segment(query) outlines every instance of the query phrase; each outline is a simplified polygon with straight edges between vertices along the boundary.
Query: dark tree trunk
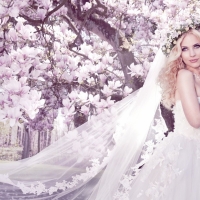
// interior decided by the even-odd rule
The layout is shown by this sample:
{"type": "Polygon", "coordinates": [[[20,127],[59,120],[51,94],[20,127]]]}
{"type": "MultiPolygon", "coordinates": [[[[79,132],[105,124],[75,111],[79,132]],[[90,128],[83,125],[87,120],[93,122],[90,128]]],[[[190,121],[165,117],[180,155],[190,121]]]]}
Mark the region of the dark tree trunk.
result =
{"type": "Polygon", "coordinates": [[[30,131],[28,125],[24,125],[23,140],[23,148],[22,155],[22,159],[27,158],[28,158],[30,154],[30,149],[31,151],[30,146],[30,131]]]}
{"type": "Polygon", "coordinates": [[[165,134],[167,136],[169,132],[173,131],[174,129],[174,117],[172,111],[167,109],[161,104],[160,106],[162,115],[164,119],[167,126],[168,130],[165,134]]]}
{"type": "Polygon", "coordinates": [[[48,131],[48,141],[47,145],[49,146],[51,143],[51,132],[48,131]]]}
{"type": "Polygon", "coordinates": [[[38,148],[38,152],[40,152],[40,142],[41,138],[41,134],[38,130],[38,146],[37,144],[38,148]]]}
{"type": "Polygon", "coordinates": [[[22,145],[22,141],[21,134],[22,136],[21,130],[18,126],[17,133],[17,141],[20,146],[22,145]]]}
{"type": "MultiPolygon", "coordinates": [[[[124,74],[125,80],[125,84],[128,86],[133,88],[133,90],[137,89],[138,87],[133,86],[133,79],[128,73],[127,65],[128,67],[132,63],[136,63],[134,57],[133,53],[120,47],[123,45],[123,40],[118,31],[112,27],[108,23],[103,20],[98,18],[91,15],[85,22],[83,27],[89,31],[90,31],[99,36],[102,40],[106,41],[112,46],[114,51],[117,53],[119,60],[121,64],[121,68],[124,74]]],[[[83,22],[85,19],[78,18],[79,15],[72,10],[70,6],[68,6],[68,10],[69,18],[70,18],[81,26],[83,22]]]]}

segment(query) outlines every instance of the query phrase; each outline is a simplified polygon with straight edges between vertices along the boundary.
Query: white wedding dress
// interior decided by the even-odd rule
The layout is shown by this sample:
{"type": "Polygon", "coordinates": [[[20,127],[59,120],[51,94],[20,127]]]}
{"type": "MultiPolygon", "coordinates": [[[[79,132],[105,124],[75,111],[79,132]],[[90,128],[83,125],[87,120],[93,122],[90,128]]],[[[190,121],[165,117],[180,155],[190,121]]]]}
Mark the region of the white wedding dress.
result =
{"type": "Polygon", "coordinates": [[[132,185],[129,198],[131,200],[200,200],[200,191],[199,187],[200,177],[200,129],[196,129],[191,126],[188,122],[185,116],[182,108],[181,101],[177,101],[174,107],[173,111],[175,119],[175,127],[174,132],[171,132],[157,147],[154,153],[151,158],[144,166],[137,177],[132,185]]]}

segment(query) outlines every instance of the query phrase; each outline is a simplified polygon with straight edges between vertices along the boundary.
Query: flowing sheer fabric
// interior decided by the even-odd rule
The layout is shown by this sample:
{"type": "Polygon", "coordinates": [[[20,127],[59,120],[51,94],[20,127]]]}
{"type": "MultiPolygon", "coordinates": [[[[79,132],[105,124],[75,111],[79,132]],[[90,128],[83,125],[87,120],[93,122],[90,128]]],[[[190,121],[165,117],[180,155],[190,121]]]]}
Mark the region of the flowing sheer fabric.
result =
{"type": "Polygon", "coordinates": [[[161,97],[160,90],[157,84],[157,79],[159,71],[165,64],[165,58],[160,49],[156,56],[144,85],[140,90],[135,92],[119,102],[113,105],[110,109],[99,115],[91,118],[87,123],[68,133],[63,137],[33,157],[24,160],[13,162],[0,163],[0,182],[4,183],[2,193],[10,189],[15,192],[20,188],[24,194],[28,194],[25,199],[45,199],[44,194],[48,194],[48,199],[62,199],[69,200],[76,199],[105,200],[120,199],[120,200],[128,198],[128,193],[135,174],[139,172],[139,167],[143,165],[151,154],[153,150],[149,144],[153,143],[157,143],[161,140],[166,129],[165,124],[161,116],[159,106],[161,97]]]}
{"type": "MultiPolygon", "coordinates": [[[[132,182],[131,189],[129,193],[130,199],[145,200],[200,200],[200,194],[199,187],[200,173],[199,169],[200,161],[200,129],[195,128],[190,125],[186,117],[180,100],[178,100],[173,108],[173,112],[175,119],[175,127],[174,131],[169,133],[168,137],[163,140],[156,148],[152,156],[132,182]]],[[[199,104],[200,102],[200,98],[198,98],[199,104]]]]}

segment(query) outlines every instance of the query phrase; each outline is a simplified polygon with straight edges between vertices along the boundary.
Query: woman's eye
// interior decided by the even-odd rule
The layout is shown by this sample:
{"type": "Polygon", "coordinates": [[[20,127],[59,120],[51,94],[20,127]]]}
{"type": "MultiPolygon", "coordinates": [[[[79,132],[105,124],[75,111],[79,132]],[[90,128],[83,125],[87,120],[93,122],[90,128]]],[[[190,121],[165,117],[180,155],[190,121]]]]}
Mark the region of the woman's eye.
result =
{"type": "Polygon", "coordinates": [[[195,48],[200,48],[200,45],[198,44],[194,45],[195,48]]]}
{"type": "Polygon", "coordinates": [[[183,50],[181,51],[186,51],[188,49],[185,47],[181,49],[183,50]]]}

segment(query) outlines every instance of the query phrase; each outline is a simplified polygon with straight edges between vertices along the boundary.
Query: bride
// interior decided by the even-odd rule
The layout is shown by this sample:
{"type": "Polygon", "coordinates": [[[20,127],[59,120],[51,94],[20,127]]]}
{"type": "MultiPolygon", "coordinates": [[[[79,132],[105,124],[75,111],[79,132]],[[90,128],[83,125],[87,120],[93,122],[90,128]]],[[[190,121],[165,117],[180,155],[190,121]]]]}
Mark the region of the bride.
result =
{"type": "Polygon", "coordinates": [[[177,38],[170,38],[165,46],[157,54],[144,85],[141,89],[113,106],[110,110],[98,116],[94,117],[88,122],[65,136],[55,143],[31,158],[15,162],[1,163],[0,168],[0,194],[2,199],[53,199],[76,200],[161,200],[200,200],[200,192],[198,184],[200,180],[200,106],[200,32],[188,24],[187,29],[176,30],[179,34],[177,38]],[[175,129],[166,138],[164,134],[166,127],[159,108],[160,100],[168,108],[173,110],[175,121],[175,129]]]}

